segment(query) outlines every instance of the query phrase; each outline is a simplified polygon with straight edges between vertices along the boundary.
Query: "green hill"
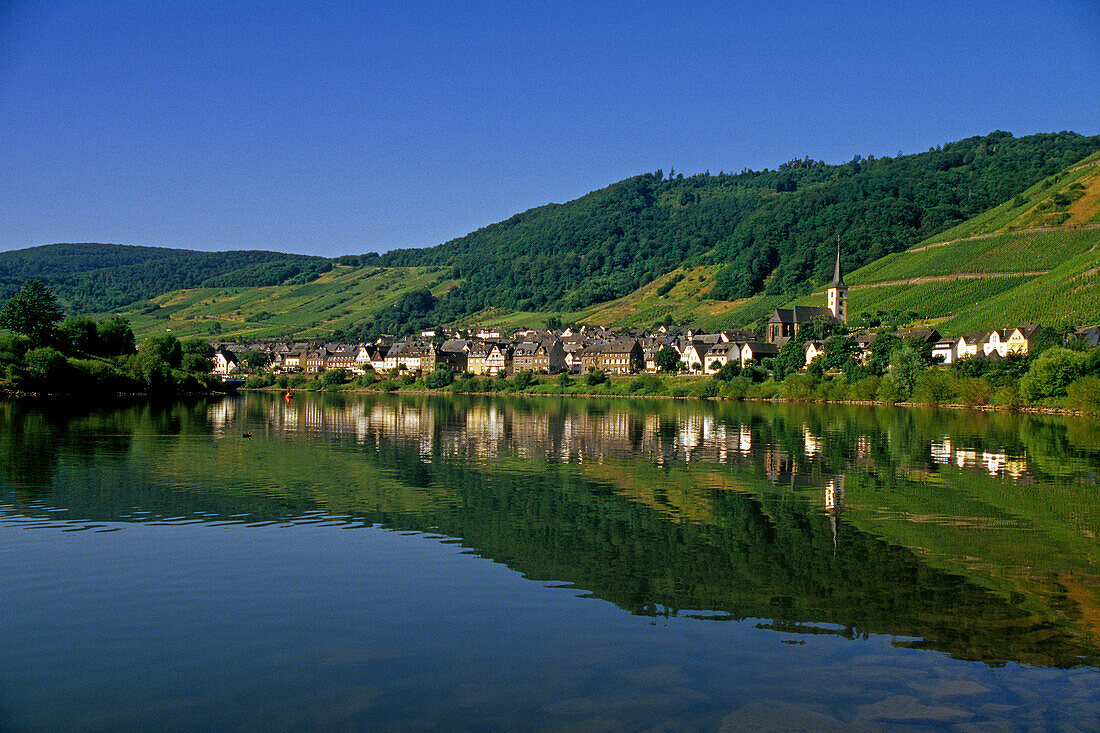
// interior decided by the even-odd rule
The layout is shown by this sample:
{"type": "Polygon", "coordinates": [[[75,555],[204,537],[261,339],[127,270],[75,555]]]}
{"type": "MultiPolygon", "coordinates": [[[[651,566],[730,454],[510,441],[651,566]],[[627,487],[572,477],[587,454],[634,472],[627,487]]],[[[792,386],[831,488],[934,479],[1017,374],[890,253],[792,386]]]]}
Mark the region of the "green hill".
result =
{"type": "MultiPolygon", "coordinates": [[[[775,307],[797,298],[816,300],[808,291],[829,278],[839,234],[846,269],[853,270],[850,312],[896,310],[965,323],[965,310],[993,298],[1016,298],[1025,286],[1057,292],[1059,316],[1066,322],[1092,319],[1094,226],[1098,221],[1100,138],[1061,133],[1020,137],[999,131],[898,158],[856,158],[842,166],[794,159],[772,170],[667,177],[660,171],[625,180],[570,202],[536,208],[437,247],[329,259],[271,252],[204,252],[98,244],[45,246],[0,254],[0,297],[9,295],[29,276],[44,280],[69,313],[125,312],[140,333],[159,331],[264,338],[342,334],[352,338],[409,331],[440,323],[540,324],[551,318],[617,325],[642,325],[670,321],[712,328],[757,324],[775,307]],[[394,308],[402,296],[416,291],[419,308],[394,308]],[[1062,230],[1024,231],[1057,222],[1062,230]],[[913,278],[935,278],[915,289],[913,278]]],[[[1023,301],[1005,306],[1022,317],[1035,304],[1023,301]]]]}

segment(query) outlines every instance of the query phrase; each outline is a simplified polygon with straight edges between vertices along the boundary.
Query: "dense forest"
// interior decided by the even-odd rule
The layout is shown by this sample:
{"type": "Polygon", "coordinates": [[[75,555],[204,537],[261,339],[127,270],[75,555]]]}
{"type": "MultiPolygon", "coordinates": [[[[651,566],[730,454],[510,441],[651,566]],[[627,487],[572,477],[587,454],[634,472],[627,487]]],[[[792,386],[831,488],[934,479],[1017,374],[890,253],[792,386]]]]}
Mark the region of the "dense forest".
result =
{"type": "Polygon", "coordinates": [[[58,244],[0,253],[0,301],[10,297],[28,280],[36,279],[49,286],[69,313],[104,312],[177,289],[196,287],[254,287],[308,282],[332,267],[331,261],[320,257],[264,251],[201,252],[186,250],[90,243],[86,244],[58,244]]]}
{"type": "Polygon", "coordinates": [[[772,170],[682,176],[656,172],[630,178],[566,204],[553,204],[533,209],[436,247],[338,258],[343,265],[445,266],[465,282],[439,299],[429,317],[443,321],[490,307],[523,310],[573,310],[625,295],[660,275],[685,264],[715,264],[723,266],[709,298],[735,299],[763,292],[798,296],[831,275],[838,235],[847,269],[854,269],[945,230],[1019,194],[1033,184],[1099,149],[1100,136],[1087,137],[1067,132],[1015,138],[1005,131],[939,146],[925,153],[878,158],[857,156],[844,165],[829,165],[808,158],[792,160],[772,170]]]}

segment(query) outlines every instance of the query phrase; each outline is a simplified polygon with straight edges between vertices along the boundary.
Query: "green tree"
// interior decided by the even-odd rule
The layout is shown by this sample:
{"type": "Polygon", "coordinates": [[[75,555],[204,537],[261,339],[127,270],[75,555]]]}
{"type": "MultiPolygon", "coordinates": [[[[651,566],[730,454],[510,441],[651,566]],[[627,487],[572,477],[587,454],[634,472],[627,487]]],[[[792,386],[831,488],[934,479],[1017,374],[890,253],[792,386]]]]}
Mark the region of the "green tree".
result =
{"type": "Polygon", "coordinates": [[[129,322],[123,317],[116,315],[97,324],[98,342],[101,355],[108,356],[133,354],[136,350],[136,341],[129,322]]]}
{"type": "Polygon", "coordinates": [[[26,352],[25,358],[24,381],[27,386],[37,389],[53,392],[66,392],[69,385],[68,378],[70,370],[69,363],[61,352],[51,347],[39,347],[26,352]]]}
{"type": "Polygon", "coordinates": [[[1019,385],[1021,393],[1029,400],[1035,400],[1066,395],[1068,386],[1081,374],[1087,358],[1086,354],[1059,347],[1053,347],[1046,350],[1031,363],[1030,367],[1020,380],[1019,385]]]}
{"type": "Polygon", "coordinates": [[[323,387],[330,388],[338,386],[346,383],[348,378],[347,373],[343,368],[325,371],[321,376],[320,380],[323,387]]]}
{"type": "Polygon", "coordinates": [[[607,382],[608,378],[604,371],[600,369],[595,369],[588,373],[585,378],[586,384],[590,386],[595,386],[607,382]]]}
{"type": "Polygon", "coordinates": [[[27,281],[19,292],[10,299],[0,310],[0,327],[27,336],[34,345],[45,345],[55,338],[57,323],[62,319],[62,313],[52,292],[39,281],[33,279],[27,281]]]}
{"type": "Polygon", "coordinates": [[[662,372],[675,373],[679,371],[682,365],[680,356],[673,347],[665,345],[655,353],[655,361],[658,367],[662,372]]]}
{"type": "Polygon", "coordinates": [[[427,387],[431,389],[441,389],[451,384],[454,379],[454,373],[446,364],[437,364],[434,371],[428,375],[425,382],[427,387]]]}
{"type": "Polygon", "coordinates": [[[803,343],[793,338],[780,348],[779,352],[773,363],[775,379],[781,381],[789,375],[800,371],[805,365],[805,348],[803,343]]]}
{"type": "Polygon", "coordinates": [[[903,399],[907,400],[912,396],[918,380],[927,367],[925,362],[920,353],[908,342],[893,350],[890,359],[890,373],[893,383],[903,399]]]}
{"type": "Polygon", "coordinates": [[[537,384],[537,380],[533,372],[529,370],[524,370],[515,374],[514,381],[516,388],[521,389],[525,389],[530,386],[537,384]]]}
{"type": "Polygon", "coordinates": [[[844,335],[838,334],[829,338],[824,344],[823,365],[826,370],[833,371],[842,371],[846,372],[855,364],[854,355],[856,345],[853,339],[844,335]]]}
{"type": "Polygon", "coordinates": [[[73,316],[64,320],[59,327],[60,344],[68,353],[91,354],[96,354],[100,352],[98,328],[94,320],[86,316],[73,316]]]}
{"type": "Polygon", "coordinates": [[[256,370],[262,369],[267,366],[271,362],[270,354],[266,351],[262,349],[253,349],[242,352],[240,359],[251,369],[256,370]]]}
{"type": "Polygon", "coordinates": [[[196,373],[211,373],[214,348],[206,340],[199,338],[189,338],[180,343],[181,354],[180,367],[185,371],[196,373]]]}
{"type": "Polygon", "coordinates": [[[873,374],[879,376],[883,375],[890,363],[891,356],[894,350],[900,346],[901,340],[892,332],[885,332],[877,335],[870,347],[871,355],[868,366],[873,374]]]}
{"type": "Polygon", "coordinates": [[[182,347],[177,337],[172,334],[150,336],[146,339],[138,350],[140,356],[143,352],[150,353],[165,363],[167,367],[174,369],[180,367],[182,360],[183,352],[182,347]]]}

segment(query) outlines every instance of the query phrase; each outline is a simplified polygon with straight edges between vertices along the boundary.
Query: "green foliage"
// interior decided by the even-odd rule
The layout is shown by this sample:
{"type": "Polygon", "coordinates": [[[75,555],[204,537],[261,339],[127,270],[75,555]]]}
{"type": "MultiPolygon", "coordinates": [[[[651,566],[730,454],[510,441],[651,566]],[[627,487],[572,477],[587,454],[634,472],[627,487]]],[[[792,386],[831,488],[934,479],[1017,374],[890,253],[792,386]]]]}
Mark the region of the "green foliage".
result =
{"type": "Polygon", "coordinates": [[[891,351],[890,360],[890,378],[901,397],[906,400],[912,397],[918,380],[926,369],[927,363],[919,351],[911,343],[907,342],[891,351]]]}
{"type": "Polygon", "coordinates": [[[1100,376],[1085,376],[1076,380],[1067,387],[1067,404],[1075,409],[1094,414],[1100,414],[1100,376]]]}
{"type": "Polygon", "coordinates": [[[454,373],[450,368],[443,364],[439,364],[432,373],[428,375],[425,381],[426,386],[431,389],[441,389],[451,384],[454,380],[454,373]]]}
{"type": "Polygon", "coordinates": [[[348,374],[343,368],[326,371],[320,375],[320,381],[323,388],[333,388],[345,384],[348,380],[348,374]]]}
{"type": "Polygon", "coordinates": [[[660,348],[654,355],[654,359],[657,366],[662,372],[669,373],[677,373],[683,365],[679,355],[673,347],[667,345],[660,348]]]}
{"type": "Polygon", "coordinates": [[[136,349],[135,337],[129,322],[124,318],[117,315],[99,323],[97,327],[98,335],[98,342],[101,350],[101,354],[105,356],[131,354],[135,353],[136,349]]]}
{"type": "Polygon", "coordinates": [[[67,391],[70,371],[68,362],[63,354],[52,347],[39,347],[27,351],[24,358],[23,385],[33,389],[43,389],[51,385],[60,385],[59,393],[67,391]]]}
{"type": "Polygon", "coordinates": [[[992,396],[992,385],[984,378],[970,378],[955,379],[955,387],[959,398],[962,403],[971,407],[985,406],[989,404],[992,396]]]}
{"type": "Polygon", "coordinates": [[[182,346],[177,337],[171,334],[149,336],[138,350],[138,356],[146,355],[150,357],[146,361],[151,363],[151,359],[159,360],[169,369],[180,368],[183,352],[182,346]]]}
{"type": "Polygon", "coordinates": [[[0,327],[27,336],[35,346],[49,343],[55,336],[57,324],[62,319],[62,312],[53,293],[39,281],[33,279],[27,281],[19,292],[10,298],[0,311],[0,327]]]}
{"type": "Polygon", "coordinates": [[[73,316],[64,320],[58,328],[58,339],[63,348],[72,354],[96,354],[101,353],[97,323],[92,319],[86,316],[73,316]]]}
{"type": "Polygon", "coordinates": [[[568,372],[563,372],[558,376],[557,381],[558,385],[563,388],[567,388],[572,385],[573,381],[570,376],[568,372]]]}
{"type": "Polygon", "coordinates": [[[214,354],[214,348],[206,341],[202,339],[192,338],[180,342],[181,353],[180,368],[184,371],[194,373],[207,373],[211,371],[214,354]]]}
{"type": "Polygon", "coordinates": [[[310,272],[332,266],[327,259],[312,256],[256,251],[201,252],[161,248],[100,244],[58,244],[0,253],[0,292],[17,282],[32,278],[43,280],[71,310],[80,313],[109,311],[169,291],[196,287],[205,282],[243,270],[238,281],[246,286],[270,284],[270,278],[264,278],[249,268],[266,263],[294,263],[301,267],[315,268],[310,272]]]}
{"type": "Polygon", "coordinates": [[[608,378],[604,371],[599,369],[594,369],[594,370],[585,375],[585,383],[589,386],[596,386],[604,383],[608,381],[608,378]]]}
{"type": "Polygon", "coordinates": [[[955,398],[957,394],[955,381],[950,373],[942,369],[926,369],[918,378],[912,394],[913,401],[923,404],[934,405],[949,403],[955,398]]]}
{"type": "Polygon", "coordinates": [[[629,385],[629,392],[634,393],[651,395],[662,394],[665,390],[665,382],[659,377],[652,374],[643,374],[632,380],[629,385]]]}
{"type": "Polygon", "coordinates": [[[271,359],[269,353],[262,349],[255,349],[245,351],[239,356],[240,360],[249,368],[255,370],[262,369],[269,365],[271,359]]]}
{"type": "Polygon", "coordinates": [[[805,366],[805,346],[802,341],[793,338],[782,346],[773,363],[773,368],[776,379],[782,381],[790,375],[801,371],[805,366]]]}
{"type": "Polygon", "coordinates": [[[713,398],[718,396],[720,391],[718,381],[711,379],[706,379],[697,382],[692,388],[691,395],[700,398],[713,398]]]}
{"type": "Polygon", "coordinates": [[[1083,353],[1055,346],[1045,351],[1034,360],[1026,374],[1019,381],[1020,392],[1028,399],[1035,400],[1066,395],[1070,383],[1080,375],[1087,359],[1083,353]]]}
{"type": "Polygon", "coordinates": [[[525,389],[528,387],[538,383],[537,379],[533,371],[527,370],[523,370],[515,374],[513,379],[514,385],[517,389],[525,389]]]}

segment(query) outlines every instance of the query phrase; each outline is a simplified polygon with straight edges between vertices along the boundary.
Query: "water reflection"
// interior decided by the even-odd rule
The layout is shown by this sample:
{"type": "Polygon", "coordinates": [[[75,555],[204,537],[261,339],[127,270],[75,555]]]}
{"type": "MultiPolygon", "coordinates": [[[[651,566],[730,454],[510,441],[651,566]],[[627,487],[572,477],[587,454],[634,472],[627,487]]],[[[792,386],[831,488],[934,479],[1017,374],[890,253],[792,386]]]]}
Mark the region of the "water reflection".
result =
{"type": "Polygon", "coordinates": [[[75,528],[118,529],[118,522],[231,522],[264,526],[335,523],[440,533],[535,580],[563,581],[633,613],[764,619],[760,624],[789,634],[896,635],[898,645],[934,649],[994,665],[1014,661],[1057,666],[1099,664],[1100,610],[1097,486],[1100,434],[1095,424],[1080,420],[945,411],[787,405],[470,398],[301,396],[289,404],[262,394],[208,403],[124,406],[116,409],[0,404],[0,518],[75,528]]]}

